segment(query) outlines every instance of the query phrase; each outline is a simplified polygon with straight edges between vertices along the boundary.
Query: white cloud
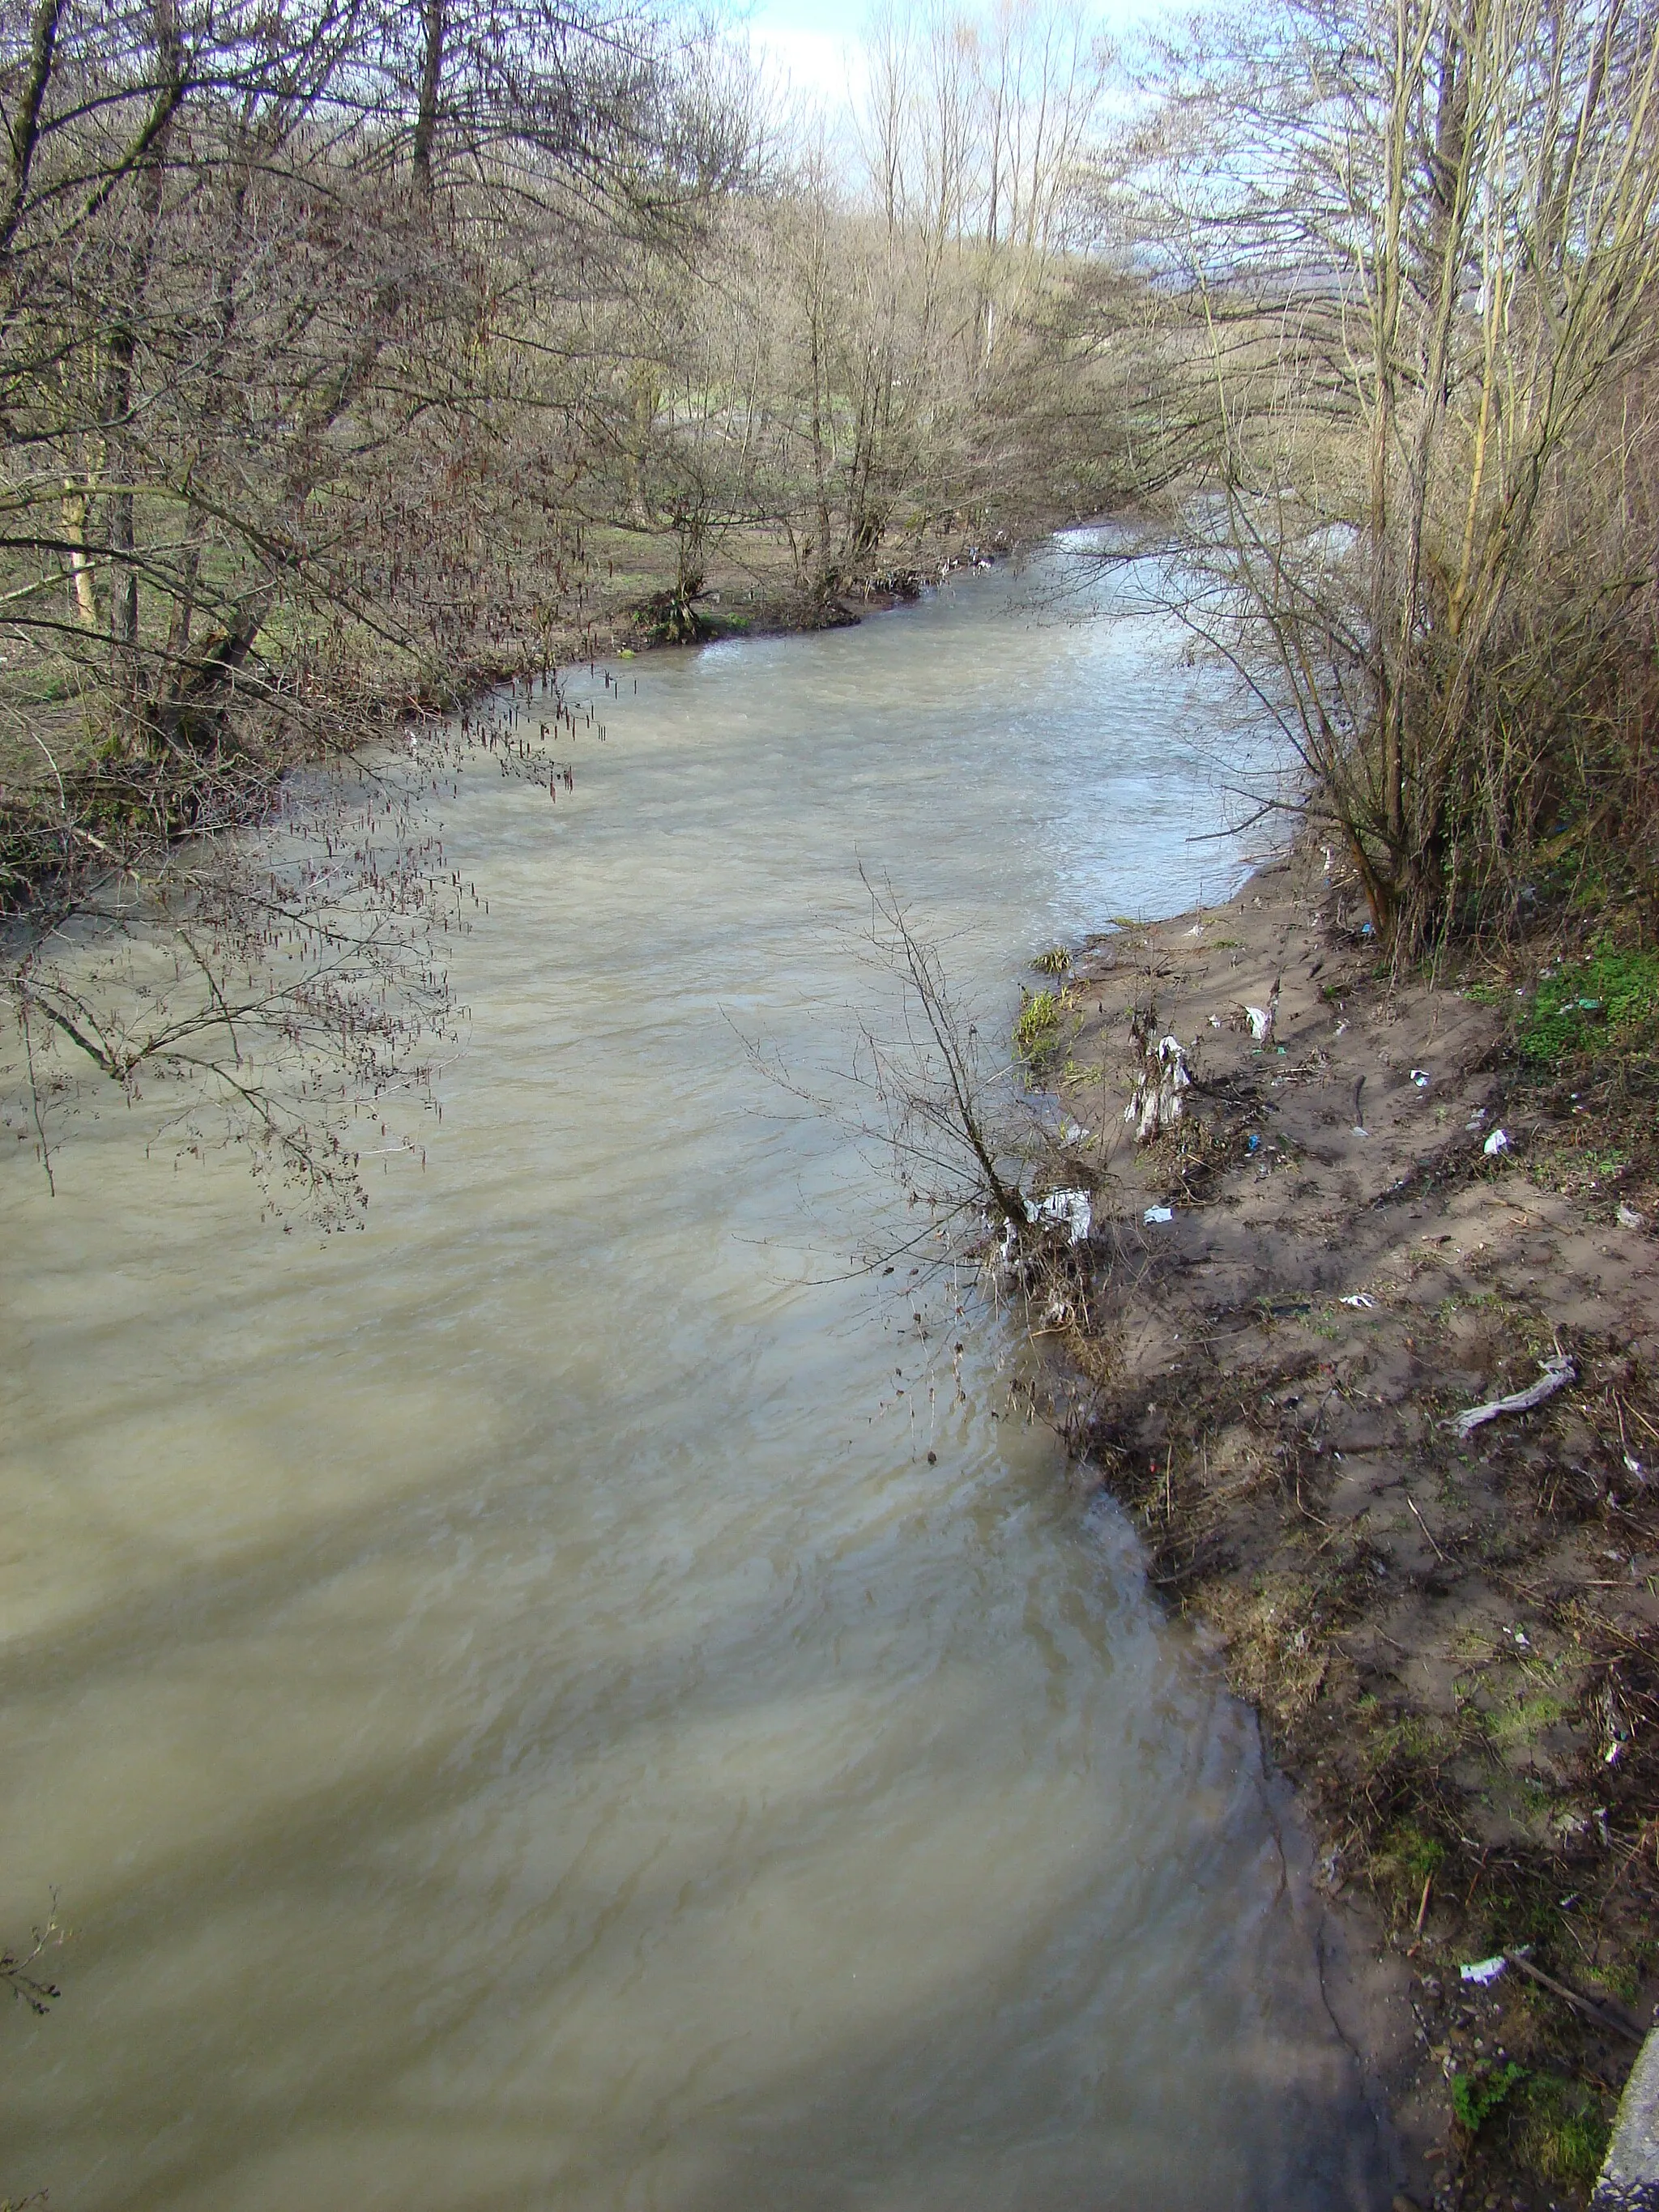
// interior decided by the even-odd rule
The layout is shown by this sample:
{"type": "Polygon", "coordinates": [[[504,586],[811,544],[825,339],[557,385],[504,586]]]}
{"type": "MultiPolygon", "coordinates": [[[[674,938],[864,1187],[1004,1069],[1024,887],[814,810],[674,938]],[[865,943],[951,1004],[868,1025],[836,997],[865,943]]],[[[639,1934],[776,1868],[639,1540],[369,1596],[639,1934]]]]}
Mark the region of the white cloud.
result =
{"type": "Polygon", "coordinates": [[[832,112],[845,108],[848,99],[849,64],[853,57],[853,43],[849,34],[768,20],[764,13],[750,21],[749,34],[751,48],[784,88],[807,96],[832,112]]]}

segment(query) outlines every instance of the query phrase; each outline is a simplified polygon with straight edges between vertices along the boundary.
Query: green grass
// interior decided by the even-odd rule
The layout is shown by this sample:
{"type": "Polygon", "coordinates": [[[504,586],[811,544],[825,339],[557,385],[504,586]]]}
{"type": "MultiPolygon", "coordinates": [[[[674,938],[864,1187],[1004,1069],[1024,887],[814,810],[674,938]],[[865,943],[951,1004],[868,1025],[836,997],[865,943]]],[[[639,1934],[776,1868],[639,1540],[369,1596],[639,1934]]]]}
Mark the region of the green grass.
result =
{"type": "Polygon", "coordinates": [[[1027,997],[1012,1027],[1012,1042],[1016,1054],[1033,1073],[1054,1056],[1060,1045],[1062,1021],[1071,1008],[1067,994],[1046,988],[1027,997]]]}
{"type": "Polygon", "coordinates": [[[1627,2004],[1634,2004],[1638,1996],[1641,1984],[1641,1966],[1638,1960],[1626,1959],[1608,1961],[1594,1970],[1598,1979],[1615,1996],[1627,2004]]]}
{"type": "Polygon", "coordinates": [[[1562,2187],[1589,2188],[1594,2185],[1605,2154],[1609,2129],[1591,2093],[1555,2075],[1535,2073],[1529,2076],[1517,2104],[1519,2124],[1513,2131],[1513,2148],[1524,2170],[1539,2179],[1562,2187]]]}
{"type": "Polygon", "coordinates": [[[1425,1832],[1412,1821],[1402,1821],[1389,1831],[1384,1840],[1382,1855],[1397,1863],[1409,1881],[1419,1887],[1429,1875],[1438,1871],[1446,1858],[1445,1846],[1440,1840],[1425,1832]]]}
{"type": "Polygon", "coordinates": [[[1577,1704],[1574,1698],[1543,1692],[1528,1696],[1522,1694],[1506,1703],[1487,1718],[1487,1732],[1492,1745],[1500,1751],[1522,1747],[1535,1741],[1547,1729],[1571,1714],[1577,1704]]]}
{"type": "Polygon", "coordinates": [[[1618,1040],[1645,1024],[1659,1007],[1659,953],[1601,949],[1581,963],[1567,963],[1542,979],[1522,1022],[1516,1042],[1522,1057],[1547,1068],[1585,1051],[1601,1038],[1618,1040]]]}

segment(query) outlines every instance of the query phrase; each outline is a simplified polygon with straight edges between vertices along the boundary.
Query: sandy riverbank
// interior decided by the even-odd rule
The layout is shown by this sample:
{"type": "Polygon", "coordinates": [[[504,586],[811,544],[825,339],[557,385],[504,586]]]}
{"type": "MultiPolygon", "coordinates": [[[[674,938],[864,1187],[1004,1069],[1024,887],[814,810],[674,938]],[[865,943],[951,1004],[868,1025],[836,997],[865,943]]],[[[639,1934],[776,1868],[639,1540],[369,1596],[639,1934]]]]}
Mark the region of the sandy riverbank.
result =
{"type": "Polygon", "coordinates": [[[1090,1470],[1133,1510],[1146,1534],[1152,1582],[1214,1641],[1315,1826],[1334,1932],[1364,1966],[1333,1999],[1395,2115],[1413,2200],[1437,2206],[1583,2204],[1637,2029],[1653,2019],[1659,1788],[1659,1268],[1644,1115],[1620,1120],[1616,1068],[1577,1097],[1546,1093],[1508,1052],[1495,990],[1389,985],[1363,931],[1364,903],[1311,853],[1261,871],[1227,907],[1114,931],[1074,957],[1066,1089],[1098,1188],[1097,1243],[1108,1255],[1056,1397],[1090,1470]],[[1121,1121],[1135,1067],[1127,1018],[1138,1005],[1186,1046],[1196,1080],[1176,1128],[1137,1152],[1121,1121]],[[1574,1378],[1541,1406],[1458,1435],[1456,1413],[1532,1383],[1560,1356],[1574,1378]],[[1485,1986],[1461,1979],[1462,1965],[1523,1946],[1543,1981],[1511,1965],[1485,1986]],[[1245,1021],[1283,976],[1275,1032],[1264,1048],[1245,1021]]]}

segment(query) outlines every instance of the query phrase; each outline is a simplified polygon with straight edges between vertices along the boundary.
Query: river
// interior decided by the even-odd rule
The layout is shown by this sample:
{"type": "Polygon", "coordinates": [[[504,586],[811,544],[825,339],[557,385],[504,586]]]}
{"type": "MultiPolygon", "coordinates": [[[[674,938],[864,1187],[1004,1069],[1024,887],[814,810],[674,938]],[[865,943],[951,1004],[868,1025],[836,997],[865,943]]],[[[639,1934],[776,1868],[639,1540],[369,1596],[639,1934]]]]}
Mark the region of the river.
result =
{"type": "Polygon", "coordinates": [[[0,2021],[0,2196],[49,2186],[52,2212],[1164,2212],[1386,2203],[1380,2153],[1327,2012],[1252,1722],[1148,1599],[1133,1532],[1009,1404],[1006,1330],[846,1264],[888,1198],[878,1164],[764,1083],[741,1039],[763,1037],[792,1068],[834,1068],[854,1010],[884,988],[859,952],[860,866],[890,874],[961,985],[1006,1023],[1030,956],[1122,912],[1167,912],[1237,882],[1238,849],[1208,842],[1221,802],[1188,741],[1213,724],[1215,700],[1158,622],[1111,611],[1110,583],[1045,608],[1064,554],[1022,574],[976,574],[858,629],[619,663],[561,799],[477,772],[444,806],[448,852],[490,904],[455,969],[471,1024],[418,1166],[386,1160],[361,1236],[280,1235],[234,1164],[148,1156],[119,1108],[83,1123],[59,1155],[55,1200],[21,1144],[0,1180],[5,1344],[0,1932],[15,1942],[57,1888],[68,1930],[52,2015],[0,2021]]]}

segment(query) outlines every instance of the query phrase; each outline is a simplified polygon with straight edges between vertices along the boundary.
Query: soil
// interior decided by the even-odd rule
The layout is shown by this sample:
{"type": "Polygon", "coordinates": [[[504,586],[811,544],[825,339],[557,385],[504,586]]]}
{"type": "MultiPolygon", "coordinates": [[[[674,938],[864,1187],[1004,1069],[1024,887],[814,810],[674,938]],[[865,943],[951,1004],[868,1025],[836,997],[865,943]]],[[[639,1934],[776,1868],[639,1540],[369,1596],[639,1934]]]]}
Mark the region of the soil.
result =
{"type": "Polygon", "coordinates": [[[1078,1125],[1066,1171],[1097,1188],[1091,1281],[1060,1333],[1070,1358],[1052,1394],[1085,1468],[1139,1517],[1154,1585],[1215,1644],[1311,1820],[1339,1944],[1370,1965],[1336,2005],[1395,2113],[1408,2203],[1570,2208],[1586,2203],[1619,2089],[1659,1995],[1659,1248],[1651,1231],[1659,1178],[1652,1100],[1615,1056],[1543,1081],[1509,1049],[1510,978],[1396,981],[1380,971],[1356,887],[1316,848],[1264,869],[1227,907],[1115,930],[1073,957],[1061,1093],[1078,1125]],[[1139,1059],[1130,1022],[1180,1038],[1194,1079],[1175,1126],[1138,1150],[1122,1117],[1139,1059]],[[1573,1379],[1541,1404],[1459,1434],[1458,1413],[1525,1388],[1564,1357],[1573,1379]],[[1273,1036],[1255,1040],[1245,1006],[1266,1007],[1282,977],[1273,1036]],[[1504,1952],[1525,1955],[1483,1984],[1461,1970],[1504,1952]]]}

